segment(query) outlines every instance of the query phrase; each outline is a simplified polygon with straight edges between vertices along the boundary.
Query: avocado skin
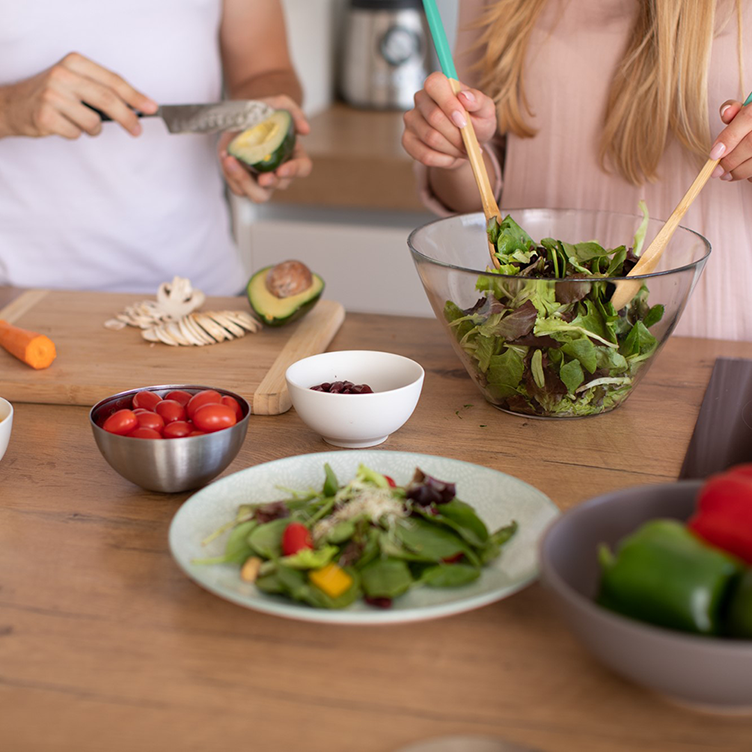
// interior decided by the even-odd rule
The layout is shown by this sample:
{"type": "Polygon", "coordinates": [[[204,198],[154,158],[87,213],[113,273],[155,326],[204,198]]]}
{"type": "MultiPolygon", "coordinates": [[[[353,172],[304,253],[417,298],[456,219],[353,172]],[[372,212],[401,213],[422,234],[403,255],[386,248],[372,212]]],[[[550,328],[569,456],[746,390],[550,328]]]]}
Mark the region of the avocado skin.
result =
{"type": "Polygon", "coordinates": [[[296,133],[294,124],[291,114],[285,110],[277,110],[274,112],[286,112],[289,118],[289,126],[282,141],[278,147],[270,154],[269,158],[252,164],[246,161],[241,154],[234,152],[230,152],[248,172],[255,175],[274,171],[291,157],[296,143],[296,133]]]}
{"type": "MultiPolygon", "coordinates": [[[[265,288],[265,278],[272,266],[267,266],[254,273],[248,282],[246,290],[250,306],[258,318],[265,326],[278,327],[286,325],[298,320],[308,313],[316,304],[320,298],[325,286],[323,279],[318,275],[313,273],[314,282],[318,282],[320,286],[317,291],[294,307],[289,313],[283,314],[279,313],[274,314],[267,310],[253,289],[257,285],[262,286],[266,294],[272,296],[265,288]]],[[[276,299],[283,303],[285,299],[276,299]]]]}
{"type": "Polygon", "coordinates": [[[296,134],[292,124],[279,147],[273,152],[268,160],[263,160],[252,165],[241,162],[252,174],[260,174],[274,171],[284,163],[289,160],[292,155],[296,141],[296,134]]]}

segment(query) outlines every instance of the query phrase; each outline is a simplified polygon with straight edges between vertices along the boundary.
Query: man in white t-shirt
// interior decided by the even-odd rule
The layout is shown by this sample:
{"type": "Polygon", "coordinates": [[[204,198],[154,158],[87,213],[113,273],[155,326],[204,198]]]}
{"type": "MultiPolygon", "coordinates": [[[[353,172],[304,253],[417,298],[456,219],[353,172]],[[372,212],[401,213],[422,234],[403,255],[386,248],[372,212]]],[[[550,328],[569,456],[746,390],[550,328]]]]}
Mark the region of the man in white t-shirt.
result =
{"type": "Polygon", "coordinates": [[[137,118],[131,108],[152,114],[159,104],[181,104],[220,101],[223,89],[229,99],[263,99],[274,107],[290,109],[299,135],[310,130],[300,109],[301,89],[289,58],[280,0],[130,0],[126,3],[109,0],[43,0],[33,3],[0,0],[0,201],[0,285],[153,292],[159,283],[182,275],[210,294],[237,294],[247,281],[230,233],[225,184],[236,194],[261,203],[296,177],[308,175],[312,164],[299,144],[292,158],[274,172],[254,178],[225,151],[230,135],[169,134],[160,118],[137,118]],[[105,123],[83,102],[106,113],[115,122],[105,123]]]}

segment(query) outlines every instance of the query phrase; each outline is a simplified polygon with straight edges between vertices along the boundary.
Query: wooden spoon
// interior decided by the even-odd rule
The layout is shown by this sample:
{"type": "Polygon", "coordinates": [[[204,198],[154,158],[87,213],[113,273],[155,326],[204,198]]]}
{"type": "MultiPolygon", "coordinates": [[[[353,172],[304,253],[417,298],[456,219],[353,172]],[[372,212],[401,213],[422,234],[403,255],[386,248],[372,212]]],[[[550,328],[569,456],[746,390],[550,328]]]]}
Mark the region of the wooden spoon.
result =
{"type": "MultiPolygon", "coordinates": [[[[463,141],[475,180],[480,193],[483,209],[487,222],[494,217],[501,224],[501,218],[498,205],[495,199],[481,150],[471,120],[468,114],[466,125],[460,129],[463,141]]],[[[461,90],[450,49],[440,14],[434,0],[423,0],[424,7],[439,61],[443,71],[449,80],[453,93],[458,94],[461,90]]],[[[496,255],[496,247],[488,240],[489,252],[493,263],[496,268],[500,268],[500,263],[496,255]]]]}
{"type": "MultiPolygon", "coordinates": [[[[654,271],[666,247],[683,216],[702,189],[721,159],[708,159],[698,175],[667,221],[644,252],[637,263],[626,277],[648,274],[654,271]]],[[[637,280],[631,281],[625,280],[617,283],[611,302],[617,312],[628,304],[641,288],[642,282],[637,280]]],[[[744,103],[744,107],[752,101],[752,92],[744,103]]]]}

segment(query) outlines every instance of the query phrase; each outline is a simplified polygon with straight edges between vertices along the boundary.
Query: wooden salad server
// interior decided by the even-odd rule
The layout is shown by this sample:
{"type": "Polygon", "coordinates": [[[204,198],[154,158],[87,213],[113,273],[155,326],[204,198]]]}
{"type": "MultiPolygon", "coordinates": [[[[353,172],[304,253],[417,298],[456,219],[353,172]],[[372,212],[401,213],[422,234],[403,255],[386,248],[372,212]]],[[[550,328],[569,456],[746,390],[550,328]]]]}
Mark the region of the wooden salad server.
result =
{"type": "MultiPolygon", "coordinates": [[[[666,247],[684,215],[694,200],[699,194],[714,170],[719,163],[721,159],[708,159],[702,169],[662,228],[655,237],[648,248],[642,254],[639,260],[626,277],[649,274],[654,271],[666,247]]],[[[641,288],[643,282],[636,280],[624,280],[616,283],[616,290],[610,300],[617,312],[628,304],[641,288]]],[[[752,100],[752,92],[744,102],[743,106],[750,104],[752,100]]]]}
{"type": "MultiPolygon", "coordinates": [[[[494,196],[493,191],[479,144],[469,114],[466,125],[460,129],[463,141],[475,180],[479,190],[485,217],[487,222],[494,217],[501,224],[500,210],[494,196]]],[[[443,72],[447,77],[454,93],[459,93],[461,89],[443,24],[435,0],[423,0],[423,3],[437,55],[443,72]]],[[[496,247],[488,240],[489,252],[493,263],[496,268],[501,267],[496,254],[496,247]]]]}

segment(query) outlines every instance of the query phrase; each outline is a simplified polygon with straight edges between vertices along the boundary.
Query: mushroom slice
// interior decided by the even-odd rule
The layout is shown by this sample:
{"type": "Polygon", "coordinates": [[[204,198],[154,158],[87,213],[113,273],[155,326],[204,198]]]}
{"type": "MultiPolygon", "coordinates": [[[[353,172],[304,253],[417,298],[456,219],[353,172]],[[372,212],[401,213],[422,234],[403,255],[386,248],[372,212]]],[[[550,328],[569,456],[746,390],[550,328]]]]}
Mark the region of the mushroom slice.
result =
{"type": "Polygon", "coordinates": [[[244,329],[235,323],[227,316],[225,312],[207,312],[207,315],[211,317],[214,321],[232,334],[234,338],[242,338],[246,333],[244,329]]]}
{"type": "Polygon", "coordinates": [[[193,316],[195,322],[200,326],[212,337],[218,342],[228,340],[234,338],[226,330],[215,322],[210,316],[205,313],[195,313],[193,316]]]}

